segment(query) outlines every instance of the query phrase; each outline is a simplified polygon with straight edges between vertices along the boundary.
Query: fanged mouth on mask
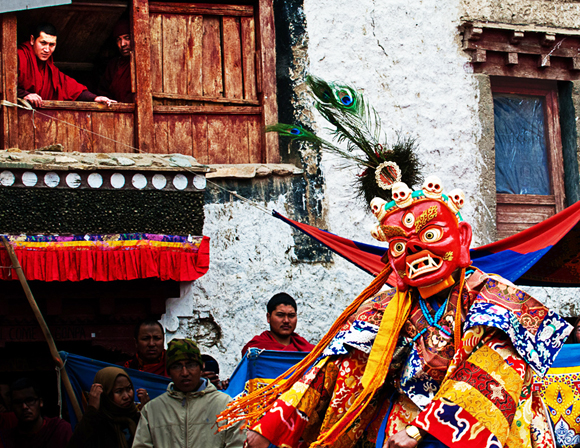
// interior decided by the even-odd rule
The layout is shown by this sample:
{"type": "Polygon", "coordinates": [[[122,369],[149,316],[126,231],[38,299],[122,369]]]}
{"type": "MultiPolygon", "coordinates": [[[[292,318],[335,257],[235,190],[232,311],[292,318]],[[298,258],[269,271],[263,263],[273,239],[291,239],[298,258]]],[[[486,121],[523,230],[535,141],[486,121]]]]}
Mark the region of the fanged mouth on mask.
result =
{"type": "Polygon", "coordinates": [[[426,250],[407,257],[406,262],[407,268],[406,273],[408,278],[412,280],[425,274],[436,271],[441,267],[443,262],[442,258],[437,256],[426,250]]]}

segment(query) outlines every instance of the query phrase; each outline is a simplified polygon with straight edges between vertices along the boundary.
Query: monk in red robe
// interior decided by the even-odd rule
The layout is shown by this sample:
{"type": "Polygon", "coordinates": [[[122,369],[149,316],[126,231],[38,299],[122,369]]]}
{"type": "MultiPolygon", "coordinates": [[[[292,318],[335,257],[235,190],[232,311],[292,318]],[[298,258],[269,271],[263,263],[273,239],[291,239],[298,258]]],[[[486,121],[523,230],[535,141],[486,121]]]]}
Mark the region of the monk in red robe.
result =
{"type": "Polygon", "coordinates": [[[305,339],[294,332],[297,324],[297,306],[295,300],[289,295],[285,293],[280,293],[273,296],[267,304],[267,321],[270,325],[270,330],[262,333],[256,336],[243,347],[242,352],[243,356],[249,348],[254,347],[268,350],[291,351],[300,351],[309,352],[315,347],[305,339]]]}
{"type": "Polygon", "coordinates": [[[87,87],[61,72],[54,64],[52,56],[56,47],[57,37],[56,28],[50,24],[41,24],[36,27],[34,34],[30,36],[30,41],[22,44],[18,47],[18,97],[26,100],[36,107],[42,107],[44,100],[75,101],[93,101],[109,105],[115,101],[105,96],[98,96],[88,91],[87,87]]]}
{"type": "Polygon", "coordinates": [[[99,84],[98,93],[124,103],[134,103],[134,95],[131,84],[131,38],[129,24],[128,20],[120,20],[115,26],[113,30],[113,35],[120,55],[109,62],[99,84]]]}
{"type": "Polygon", "coordinates": [[[157,320],[152,319],[148,319],[139,323],[135,328],[134,334],[136,350],[135,356],[124,363],[124,367],[138,370],[168,377],[166,370],[165,353],[164,345],[165,335],[163,327],[157,320]]]}

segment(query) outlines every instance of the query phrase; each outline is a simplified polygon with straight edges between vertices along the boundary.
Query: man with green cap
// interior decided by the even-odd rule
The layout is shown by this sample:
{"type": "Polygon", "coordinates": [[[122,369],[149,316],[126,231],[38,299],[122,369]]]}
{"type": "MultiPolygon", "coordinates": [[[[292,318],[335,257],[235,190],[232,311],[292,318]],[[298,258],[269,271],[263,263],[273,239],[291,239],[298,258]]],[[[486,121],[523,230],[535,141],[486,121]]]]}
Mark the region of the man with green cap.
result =
{"type": "Polygon", "coordinates": [[[189,448],[193,447],[206,448],[242,448],[245,437],[245,431],[240,430],[241,422],[224,431],[217,433],[216,415],[223,411],[231,400],[229,396],[217,390],[213,384],[201,376],[203,365],[201,354],[196,342],[190,339],[174,339],[169,342],[166,357],[167,371],[172,380],[168,387],[167,392],[146,404],[141,413],[141,417],[136,431],[133,448],[163,448],[178,447],[189,448]]]}

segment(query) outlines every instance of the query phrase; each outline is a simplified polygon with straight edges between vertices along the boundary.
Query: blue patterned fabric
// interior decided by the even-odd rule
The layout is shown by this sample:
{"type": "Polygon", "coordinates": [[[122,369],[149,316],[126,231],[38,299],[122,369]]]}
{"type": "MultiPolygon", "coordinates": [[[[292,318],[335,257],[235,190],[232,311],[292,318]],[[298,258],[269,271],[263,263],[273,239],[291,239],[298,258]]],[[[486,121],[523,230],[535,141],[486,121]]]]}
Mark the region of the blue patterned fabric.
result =
{"type": "Polygon", "coordinates": [[[439,388],[439,384],[430,376],[423,371],[423,362],[414,344],[403,368],[398,389],[416,404],[422,411],[432,401],[439,388]]]}
{"type": "Polygon", "coordinates": [[[355,320],[351,325],[348,330],[338,332],[329,345],[323,352],[322,357],[345,354],[349,352],[347,346],[357,349],[365,353],[370,353],[374,340],[378,331],[379,327],[373,324],[363,321],[355,320]]]}
{"type": "Polygon", "coordinates": [[[543,376],[552,364],[561,346],[570,332],[570,327],[565,320],[550,310],[539,326],[537,333],[534,335],[527,331],[514,314],[509,310],[499,305],[487,303],[476,303],[470,309],[464,327],[464,331],[479,325],[501,329],[510,339],[515,348],[522,357],[539,375],[543,376]]]}

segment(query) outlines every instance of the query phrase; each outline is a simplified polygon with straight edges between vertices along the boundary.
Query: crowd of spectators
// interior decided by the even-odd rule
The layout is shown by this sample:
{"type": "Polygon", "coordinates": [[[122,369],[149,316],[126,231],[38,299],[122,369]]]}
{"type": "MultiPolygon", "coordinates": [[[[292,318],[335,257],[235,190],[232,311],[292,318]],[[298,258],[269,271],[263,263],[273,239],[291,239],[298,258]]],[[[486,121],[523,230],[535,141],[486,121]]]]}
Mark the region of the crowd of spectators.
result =
{"type": "MultiPolygon", "coordinates": [[[[210,355],[202,354],[196,342],[190,339],[172,339],[165,350],[165,330],[156,319],[145,319],[136,326],[134,331],[135,354],[119,367],[111,366],[99,370],[87,395],[82,418],[72,432],[70,423],[58,417],[48,417],[43,414],[43,394],[36,383],[27,378],[22,378],[0,391],[0,448],[163,448],[168,447],[239,448],[243,446],[245,435],[240,423],[222,432],[216,432],[216,416],[226,408],[232,398],[222,391],[228,388],[228,380],[220,381],[218,361],[210,355]],[[129,368],[166,377],[171,380],[165,393],[152,400],[145,389],[135,389],[129,368]]],[[[255,337],[244,346],[243,353],[249,348],[289,351],[310,351],[314,346],[295,333],[297,322],[297,306],[295,300],[286,293],[274,295],[267,305],[266,320],[270,329],[255,337]]]]}

